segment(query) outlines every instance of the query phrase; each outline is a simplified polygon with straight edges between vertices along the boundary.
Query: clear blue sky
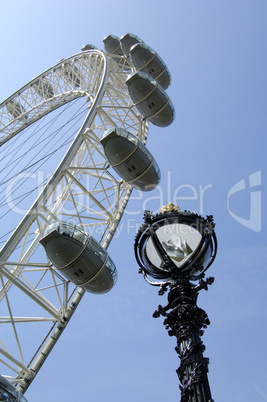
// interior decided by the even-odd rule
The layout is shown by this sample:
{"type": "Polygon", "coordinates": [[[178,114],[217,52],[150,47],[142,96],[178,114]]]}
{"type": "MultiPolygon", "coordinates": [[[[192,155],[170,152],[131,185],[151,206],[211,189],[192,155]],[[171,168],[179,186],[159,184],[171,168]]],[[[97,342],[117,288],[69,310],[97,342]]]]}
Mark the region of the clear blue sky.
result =
{"type": "Polygon", "coordinates": [[[213,397],[216,402],[250,402],[267,400],[266,335],[267,326],[266,217],[266,182],[267,86],[267,0],[170,0],[100,1],[2,0],[0,4],[1,61],[0,68],[0,102],[62,58],[78,53],[84,44],[91,43],[103,49],[102,39],[109,34],[120,36],[128,32],[136,33],[165,60],[172,74],[172,84],[168,91],[176,110],[176,120],[167,128],[163,129],[150,125],[148,146],[161,168],[162,179],[159,188],[144,194],[134,191],[117,236],[112,242],[109,251],[119,271],[119,281],[110,293],[102,296],[86,295],[60,340],[26,394],[30,402],[62,401],[122,402],[179,401],[179,383],[175,371],[179,364],[178,357],[174,351],[175,339],[168,336],[161,319],[152,319],[152,314],[159,304],[164,304],[165,300],[137,274],[138,268],[134,258],[133,246],[136,229],[142,222],[143,209],[149,209],[156,212],[162,205],[172,201],[183,209],[214,215],[219,246],[218,255],[208,274],[216,278],[210,290],[199,295],[199,306],[207,311],[211,322],[203,338],[206,348],[205,356],[210,357],[209,378],[213,397]]]}

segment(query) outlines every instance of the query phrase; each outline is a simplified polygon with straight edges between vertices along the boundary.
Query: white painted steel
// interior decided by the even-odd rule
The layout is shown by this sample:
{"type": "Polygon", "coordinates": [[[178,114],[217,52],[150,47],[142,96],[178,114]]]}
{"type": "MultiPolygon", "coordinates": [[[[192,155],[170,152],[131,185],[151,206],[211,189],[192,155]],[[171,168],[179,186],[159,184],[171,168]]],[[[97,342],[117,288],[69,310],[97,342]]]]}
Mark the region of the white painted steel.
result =
{"type": "Polygon", "coordinates": [[[75,224],[92,234],[106,249],[111,241],[125,209],[132,190],[131,186],[124,182],[110,169],[99,141],[107,130],[114,127],[121,127],[129,131],[145,143],[147,138],[148,124],[133,105],[128,93],[125,80],[134,70],[125,56],[111,56],[99,50],[88,50],[63,60],[34,79],[6,100],[0,106],[0,147],[8,145],[9,141],[48,114],[77,99],[84,98],[89,110],[71,145],[51,177],[29,210],[15,229],[0,251],[0,274],[1,284],[0,295],[1,311],[0,322],[5,329],[0,331],[0,357],[1,373],[17,382],[17,386],[23,393],[30,385],[66,326],[83,296],[85,292],[64,279],[52,266],[51,262],[47,260],[43,249],[39,242],[43,232],[48,225],[56,221],[65,220],[75,224]],[[28,342],[27,335],[34,332],[35,342],[28,342]]]}

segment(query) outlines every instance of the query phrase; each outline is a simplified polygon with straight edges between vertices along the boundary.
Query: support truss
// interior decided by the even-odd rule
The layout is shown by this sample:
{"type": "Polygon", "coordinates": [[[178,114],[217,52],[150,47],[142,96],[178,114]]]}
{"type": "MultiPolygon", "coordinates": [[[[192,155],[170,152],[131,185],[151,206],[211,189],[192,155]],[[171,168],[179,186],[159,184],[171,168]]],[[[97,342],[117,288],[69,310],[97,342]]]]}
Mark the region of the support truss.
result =
{"type": "Polygon", "coordinates": [[[107,130],[113,127],[123,127],[146,143],[148,124],[133,106],[128,94],[125,82],[126,76],[134,70],[125,57],[115,59],[100,51],[90,50],[61,61],[56,65],[34,79],[0,105],[1,146],[6,145],[11,139],[44,116],[77,98],[83,97],[89,108],[87,115],[64,157],[30,209],[16,228],[0,252],[0,278],[1,282],[0,297],[1,309],[0,356],[1,372],[7,376],[24,392],[33,380],[67,324],[85,292],[63,278],[52,266],[39,242],[46,227],[53,222],[64,220],[75,224],[94,236],[107,249],[117,228],[131,193],[131,187],[120,179],[108,164],[99,141],[107,130]],[[29,340],[29,333],[34,333],[34,341],[29,340]]]}

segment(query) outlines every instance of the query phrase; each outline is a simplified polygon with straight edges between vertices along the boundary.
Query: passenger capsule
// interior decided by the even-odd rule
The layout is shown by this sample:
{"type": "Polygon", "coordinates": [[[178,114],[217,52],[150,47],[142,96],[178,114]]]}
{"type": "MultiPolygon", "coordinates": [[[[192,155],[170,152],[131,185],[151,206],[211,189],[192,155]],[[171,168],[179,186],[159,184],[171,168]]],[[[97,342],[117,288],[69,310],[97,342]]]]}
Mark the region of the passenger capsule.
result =
{"type": "Polygon", "coordinates": [[[110,164],[123,180],[132,185],[133,187],[143,191],[149,191],[154,189],[160,181],[160,170],[154,158],[143,143],[132,134],[125,130],[120,128],[116,128],[108,131],[100,142],[104,149],[105,154],[110,164]]]}
{"type": "Polygon", "coordinates": [[[81,50],[82,51],[93,50],[97,50],[97,47],[91,44],[87,44],[83,46],[81,50]]]}
{"type": "Polygon", "coordinates": [[[28,401],[22,393],[13,386],[11,382],[10,382],[5,378],[1,375],[0,376],[0,401],[13,402],[28,402],[28,401]]]}
{"type": "Polygon", "coordinates": [[[120,40],[117,36],[113,35],[109,35],[105,37],[103,41],[106,52],[112,54],[116,55],[123,56],[124,54],[121,47],[120,40]]]}
{"type": "Polygon", "coordinates": [[[120,41],[121,47],[125,56],[128,56],[130,51],[131,47],[137,43],[139,43],[143,42],[139,37],[133,34],[129,33],[128,33],[121,37],[120,41]]]}
{"type": "Polygon", "coordinates": [[[49,81],[47,79],[43,78],[35,81],[35,82],[33,85],[34,90],[42,97],[45,99],[50,99],[54,94],[53,88],[49,81]]]}
{"type": "Polygon", "coordinates": [[[137,43],[133,46],[132,46],[129,52],[130,58],[132,63],[136,69],[136,70],[144,72],[148,74],[153,78],[161,85],[163,89],[167,89],[171,82],[171,76],[169,71],[166,65],[159,55],[151,48],[144,43],[137,43]]]}
{"type": "Polygon", "coordinates": [[[26,109],[17,101],[13,99],[12,99],[6,103],[6,106],[9,113],[15,118],[20,117],[21,120],[28,119],[28,115],[26,113],[26,109]]]}
{"type": "Polygon", "coordinates": [[[162,87],[153,79],[148,74],[141,72],[135,72],[125,81],[131,98],[134,104],[141,114],[152,123],[158,126],[164,127],[170,125],[174,119],[174,108],[169,97],[162,87]]]}
{"type": "Polygon", "coordinates": [[[54,223],[47,227],[40,242],[44,247],[48,257],[59,272],[68,280],[81,287],[88,292],[100,294],[105,293],[112,289],[117,280],[117,271],[114,264],[108,255],[107,251],[90,235],[70,223],[61,222],[59,223],[54,223]]]}
{"type": "Polygon", "coordinates": [[[81,76],[76,65],[73,64],[68,62],[64,64],[63,69],[63,73],[67,80],[76,87],[79,87],[81,83],[81,76]]]}

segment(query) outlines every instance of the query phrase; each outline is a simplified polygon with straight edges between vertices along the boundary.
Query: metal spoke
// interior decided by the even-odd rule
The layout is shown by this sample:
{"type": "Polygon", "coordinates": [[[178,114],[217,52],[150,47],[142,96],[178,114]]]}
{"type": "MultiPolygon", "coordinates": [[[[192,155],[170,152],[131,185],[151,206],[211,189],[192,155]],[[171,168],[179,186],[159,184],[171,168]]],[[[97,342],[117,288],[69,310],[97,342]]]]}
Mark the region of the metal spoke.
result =
{"type": "MultiPolygon", "coordinates": [[[[48,178],[43,175],[38,195],[32,206],[11,234],[0,251],[0,270],[2,285],[0,292],[0,301],[5,307],[1,309],[0,324],[7,326],[7,339],[1,333],[0,364],[4,365],[6,373],[17,385],[24,392],[33,380],[75,311],[84,294],[84,290],[67,281],[52,266],[39,242],[47,226],[54,222],[62,220],[74,223],[84,230],[89,229],[104,248],[108,247],[114,235],[130,196],[132,189],[130,185],[122,181],[109,166],[102,148],[100,141],[106,131],[115,127],[125,128],[145,143],[148,130],[148,123],[132,104],[125,82],[127,75],[134,71],[134,67],[123,57],[116,60],[100,50],[88,50],[63,60],[41,74],[0,104],[0,146],[5,152],[5,159],[11,158],[10,152],[16,150],[17,165],[27,164],[20,170],[25,176],[34,168],[37,173],[49,157],[61,151],[60,144],[54,143],[49,144],[56,132],[61,134],[61,128],[65,128],[65,135],[59,137],[66,155],[60,157],[57,167],[53,168],[53,174],[48,178]],[[81,110],[76,108],[72,118],[68,116],[68,122],[75,131],[71,144],[67,148],[71,133],[61,111],[67,104],[69,111],[74,102],[80,102],[81,110]],[[27,163],[26,146],[29,141],[34,153],[44,151],[33,162],[27,163]],[[25,342],[26,335],[33,327],[35,340],[32,346],[25,342]],[[53,124],[61,126],[54,130],[53,124]],[[24,144],[26,134],[28,142],[24,144]],[[22,300],[20,305],[15,300],[22,300]],[[40,124],[44,118],[45,124],[40,124]]],[[[13,201],[15,207],[19,207],[24,198],[19,192],[28,182],[22,185],[17,181],[16,188],[17,194],[13,201]]],[[[11,176],[13,166],[8,169],[7,180],[15,180],[18,174],[11,176]]],[[[29,195],[34,190],[27,189],[29,195]]],[[[12,186],[9,195],[12,196],[12,186]]]]}

